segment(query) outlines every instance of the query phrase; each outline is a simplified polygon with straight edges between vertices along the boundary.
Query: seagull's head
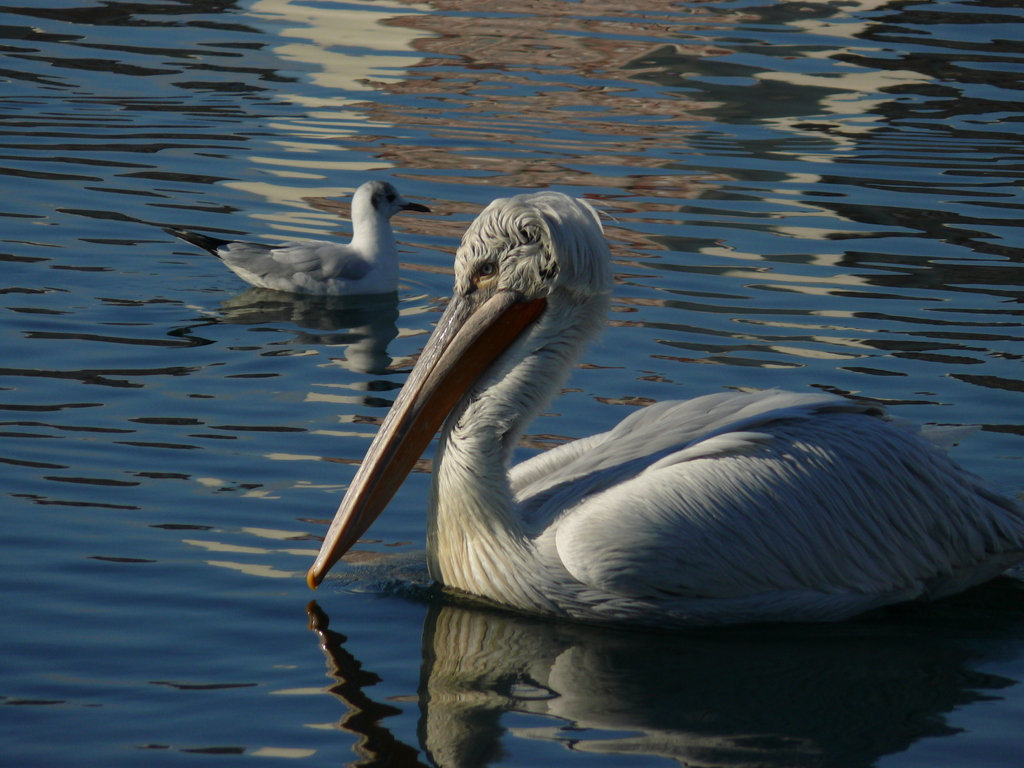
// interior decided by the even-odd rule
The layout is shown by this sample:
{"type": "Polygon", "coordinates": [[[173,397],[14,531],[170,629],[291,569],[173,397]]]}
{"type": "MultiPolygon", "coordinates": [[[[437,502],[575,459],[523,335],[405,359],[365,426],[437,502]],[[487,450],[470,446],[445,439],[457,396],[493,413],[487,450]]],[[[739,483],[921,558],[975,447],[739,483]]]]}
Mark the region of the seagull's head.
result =
{"type": "Polygon", "coordinates": [[[391,183],[385,181],[375,180],[363,184],[354,193],[352,203],[352,218],[374,218],[383,216],[385,220],[402,211],[430,212],[429,208],[421,204],[410,202],[403,197],[391,183]]]}

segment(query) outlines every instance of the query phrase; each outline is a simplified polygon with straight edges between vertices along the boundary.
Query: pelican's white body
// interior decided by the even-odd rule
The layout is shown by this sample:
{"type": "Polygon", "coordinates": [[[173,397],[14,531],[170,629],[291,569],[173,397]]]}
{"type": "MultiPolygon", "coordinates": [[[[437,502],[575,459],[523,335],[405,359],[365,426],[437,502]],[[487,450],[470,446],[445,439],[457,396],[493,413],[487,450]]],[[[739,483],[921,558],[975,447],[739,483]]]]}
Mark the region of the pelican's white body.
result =
{"type": "Polygon", "coordinates": [[[528,424],[557,394],[587,342],[602,328],[612,286],[610,255],[593,208],[558,193],[545,192],[493,202],[470,227],[457,254],[455,296],[410,379],[419,383],[440,358],[432,342],[443,343],[463,304],[480,316],[502,292],[546,303],[543,312],[470,387],[446,420],[435,458],[428,517],[428,561],[432,578],[448,586],[523,610],[591,621],[667,625],[733,624],[742,622],[839,620],[885,604],[952,594],[991,578],[1024,559],[1024,507],[955,464],[933,441],[886,418],[880,409],[832,396],[774,391],[716,394],[683,402],[662,402],[636,412],[610,431],[564,445],[508,469],[513,450],[528,424]]]}
{"type": "Polygon", "coordinates": [[[885,604],[952,594],[992,578],[1024,558],[1024,515],[1016,502],[994,492],[949,459],[941,448],[863,408],[835,396],[770,392],[713,395],[682,402],[663,402],[635,413],[611,431],[566,444],[516,466],[506,475],[484,471],[471,457],[489,448],[479,432],[468,439],[457,429],[446,433],[432,496],[434,544],[430,549],[431,574],[442,583],[524,609],[590,620],[628,620],[659,625],[838,620],[885,604]]]}

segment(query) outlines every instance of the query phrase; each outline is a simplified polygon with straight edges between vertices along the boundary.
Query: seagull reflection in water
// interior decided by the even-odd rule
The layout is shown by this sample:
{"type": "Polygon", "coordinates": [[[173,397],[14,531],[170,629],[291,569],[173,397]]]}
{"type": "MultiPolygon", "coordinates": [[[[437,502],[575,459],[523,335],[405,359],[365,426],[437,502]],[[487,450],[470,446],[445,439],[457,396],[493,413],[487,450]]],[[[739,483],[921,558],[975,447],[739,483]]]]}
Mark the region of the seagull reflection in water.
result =
{"type": "Polygon", "coordinates": [[[378,374],[385,373],[392,363],[387,347],[397,337],[399,312],[397,293],[350,297],[331,297],[294,294],[259,288],[250,288],[239,295],[220,304],[223,309],[218,321],[230,324],[251,325],[288,322],[307,330],[297,334],[290,343],[315,346],[346,346],[344,366],[353,373],[378,374]]]}
{"type": "Polygon", "coordinates": [[[423,627],[417,748],[398,740],[383,721],[403,713],[395,706],[373,700],[366,689],[381,681],[345,647],[346,637],[328,627],[328,617],[314,601],[308,605],[309,627],[318,635],[333,683],[328,689],[347,708],[336,727],[357,736],[358,765],[428,765],[463,768],[490,765],[516,747],[512,737],[556,742],[577,753],[666,757],[683,765],[775,767],[801,765],[867,768],[885,756],[905,751],[918,741],[959,732],[946,718],[954,710],[988,698],[1017,681],[977,670],[980,665],[1006,655],[1000,638],[1017,634],[1024,623],[1024,589],[1014,580],[1003,578],[940,604],[891,607],[840,625],[765,625],[739,628],[694,630],[683,633],[630,631],[567,623],[434,599],[423,627]],[[551,718],[551,726],[517,728],[511,712],[551,718]]]}

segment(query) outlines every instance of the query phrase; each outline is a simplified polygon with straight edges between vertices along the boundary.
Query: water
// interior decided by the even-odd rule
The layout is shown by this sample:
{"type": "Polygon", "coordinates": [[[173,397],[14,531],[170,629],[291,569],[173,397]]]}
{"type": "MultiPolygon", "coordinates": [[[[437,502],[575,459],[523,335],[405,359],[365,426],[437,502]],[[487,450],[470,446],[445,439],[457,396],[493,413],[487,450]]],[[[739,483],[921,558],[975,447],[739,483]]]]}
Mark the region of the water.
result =
{"type": "Polygon", "coordinates": [[[39,0],[3,12],[0,105],[2,360],[0,364],[0,488],[4,492],[0,589],[0,753],[8,766],[209,764],[215,756],[292,758],[308,765],[650,765],[1005,766],[1020,764],[1024,666],[1024,591],[1011,579],[948,602],[830,627],[754,628],[668,637],[562,626],[440,602],[425,588],[392,589],[397,575],[418,579],[428,475],[414,473],[361,547],[383,561],[309,592],[301,579],[357,462],[451,290],[451,256],[466,225],[491,198],[548,185],[589,199],[606,212],[619,281],[611,326],[520,452],[605,429],[642,404],[741,387],[834,391],[887,403],[897,415],[924,422],[983,426],[955,456],[1010,494],[1024,490],[1022,173],[1022,11],[1011,2],[762,2],[606,3],[341,2],[310,0],[115,2],[39,0]],[[163,234],[162,225],[257,238],[346,237],[348,195],[367,178],[386,178],[435,213],[395,217],[404,266],[398,299],[329,303],[251,291],[212,258],[163,234]]]}

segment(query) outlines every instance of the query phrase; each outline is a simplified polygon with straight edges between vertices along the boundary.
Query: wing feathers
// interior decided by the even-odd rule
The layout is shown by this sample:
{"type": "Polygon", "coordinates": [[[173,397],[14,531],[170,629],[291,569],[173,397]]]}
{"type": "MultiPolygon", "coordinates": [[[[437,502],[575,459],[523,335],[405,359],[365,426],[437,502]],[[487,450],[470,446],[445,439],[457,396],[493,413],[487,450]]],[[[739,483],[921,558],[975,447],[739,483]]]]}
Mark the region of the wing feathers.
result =
{"type": "Polygon", "coordinates": [[[808,419],[825,412],[881,414],[875,407],[859,405],[832,395],[800,394],[770,390],[749,394],[724,393],[706,396],[687,401],[665,401],[634,412],[611,430],[558,448],[534,458],[513,469],[509,477],[524,520],[542,523],[582,497],[621,483],[659,461],[674,463],[722,452],[743,452],[761,439],[754,430],[776,421],[808,419]]]}
{"type": "Polygon", "coordinates": [[[879,419],[820,407],[816,412],[761,422],[758,433],[728,435],[718,428],[714,437],[663,457],[628,480],[601,488],[590,478],[594,491],[569,508],[549,531],[565,568],[582,583],[625,596],[729,598],[782,591],[831,593],[892,591],[921,594],[964,569],[972,569],[995,553],[1017,549],[1024,540],[1024,512],[1010,500],[984,490],[979,481],[922,440],[879,419]]]}

